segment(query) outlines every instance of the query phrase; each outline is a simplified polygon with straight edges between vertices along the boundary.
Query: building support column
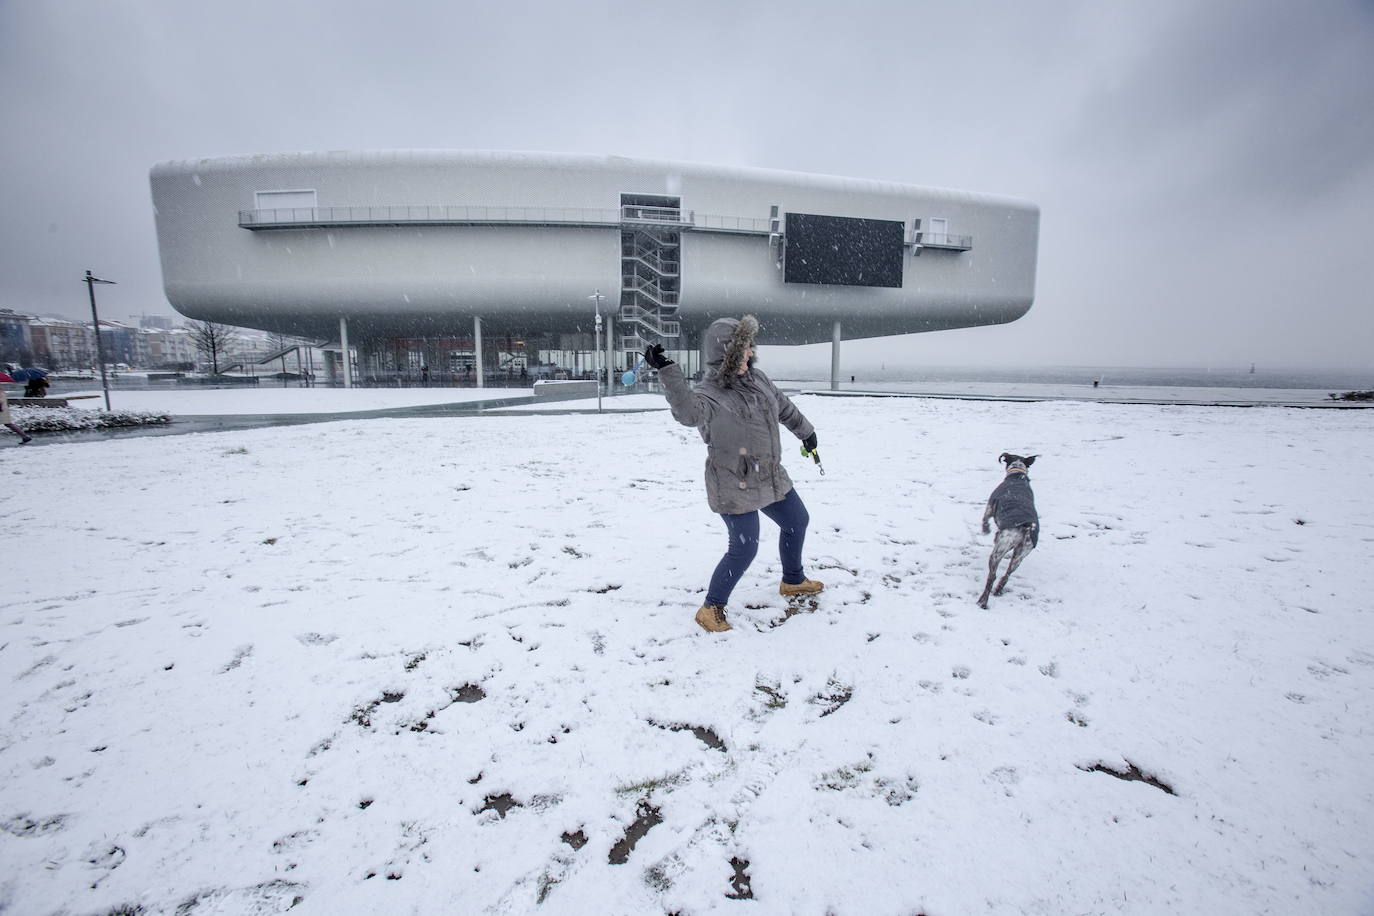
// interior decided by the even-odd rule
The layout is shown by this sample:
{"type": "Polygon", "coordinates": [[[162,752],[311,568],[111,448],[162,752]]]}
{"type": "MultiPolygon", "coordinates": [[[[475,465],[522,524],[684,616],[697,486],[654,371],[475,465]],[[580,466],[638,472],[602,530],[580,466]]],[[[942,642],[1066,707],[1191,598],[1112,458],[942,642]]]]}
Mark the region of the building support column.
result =
{"type": "Polygon", "coordinates": [[[344,389],[352,389],[352,370],[347,321],[346,317],[340,317],[341,371],[344,389]]]}
{"type": "Polygon", "coordinates": [[[484,388],[484,371],[482,347],[481,321],[480,316],[474,316],[473,322],[474,326],[473,336],[474,340],[474,368],[476,379],[476,387],[484,388]]]}
{"type": "Polygon", "coordinates": [[[605,376],[605,382],[607,394],[612,392],[614,369],[614,316],[608,313],[606,321],[605,346],[606,357],[605,376]]]}
{"type": "Polygon", "coordinates": [[[837,320],[833,324],[832,342],[830,390],[835,391],[839,390],[840,366],[841,322],[837,320]]]}

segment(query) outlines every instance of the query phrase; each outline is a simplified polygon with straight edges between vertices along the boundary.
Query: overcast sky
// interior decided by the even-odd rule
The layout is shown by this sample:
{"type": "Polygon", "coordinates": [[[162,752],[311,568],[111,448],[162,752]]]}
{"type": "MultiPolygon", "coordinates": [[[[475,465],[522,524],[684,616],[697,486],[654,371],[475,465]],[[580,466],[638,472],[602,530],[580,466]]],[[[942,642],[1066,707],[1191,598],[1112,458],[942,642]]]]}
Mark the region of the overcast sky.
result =
{"type": "Polygon", "coordinates": [[[670,6],[640,2],[376,0],[0,0],[0,308],[87,317],[83,270],[120,282],[100,290],[102,318],[174,313],[163,294],[148,184],[148,169],[158,161],[221,155],[341,149],[494,149],[610,154],[811,172],[1008,195],[1033,200],[1042,210],[1037,293],[1031,313],[1010,325],[846,344],[846,360],[892,358],[940,364],[1195,366],[1372,366],[1374,332],[1374,0],[1065,0],[1041,5],[1014,0],[851,2],[704,0],[670,6]]]}

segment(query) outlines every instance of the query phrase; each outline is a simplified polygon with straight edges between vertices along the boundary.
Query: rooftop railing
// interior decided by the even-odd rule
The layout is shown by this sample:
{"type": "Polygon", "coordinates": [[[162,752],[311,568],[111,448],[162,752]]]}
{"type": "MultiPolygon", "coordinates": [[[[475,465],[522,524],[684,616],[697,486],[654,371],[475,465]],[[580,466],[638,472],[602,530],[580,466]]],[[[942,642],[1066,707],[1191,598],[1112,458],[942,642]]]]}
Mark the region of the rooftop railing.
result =
{"type": "Polygon", "coordinates": [[[621,207],[621,220],[629,222],[677,223],[683,223],[684,219],[681,210],[677,208],[668,208],[625,205],[621,207]]]}
{"type": "Polygon", "coordinates": [[[972,235],[957,235],[945,233],[921,233],[917,235],[916,247],[951,249],[956,250],[970,250],[972,246],[972,235]]]}
{"type": "MultiPolygon", "coordinates": [[[[372,206],[256,209],[239,210],[238,225],[249,230],[351,226],[427,225],[514,225],[592,227],[661,227],[667,229],[769,236],[771,223],[768,219],[705,214],[668,208],[629,206],[614,208],[518,207],[426,205],[372,206]]],[[[971,234],[918,233],[913,247],[958,250],[971,250],[973,241],[971,234]]]]}
{"type": "Polygon", "coordinates": [[[390,205],[372,206],[252,209],[238,211],[238,225],[249,230],[344,226],[429,225],[525,225],[591,227],[614,227],[624,225],[657,226],[689,230],[767,234],[768,220],[738,217],[703,215],[667,208],[627,206],[620,208],[513,207],[438,205],[390,205]]]}
{"type": "Polygon", "coordinates": [[[620,224],[620,213],[615,209],[579,208],[421,205],[363,206],[239,210],[239,226],[251,229],[336,225],[399,225],[406,224],[481,225],[497,223],[536,225],[613,226],[620,224]]]}
{"type": "Polygon", "coordinates": [[[698,230],[751,234],[768,235],[770,228],[770,221],[765,218],[755,218],[700,214],[692,214],[692,226],[698,230]]]}

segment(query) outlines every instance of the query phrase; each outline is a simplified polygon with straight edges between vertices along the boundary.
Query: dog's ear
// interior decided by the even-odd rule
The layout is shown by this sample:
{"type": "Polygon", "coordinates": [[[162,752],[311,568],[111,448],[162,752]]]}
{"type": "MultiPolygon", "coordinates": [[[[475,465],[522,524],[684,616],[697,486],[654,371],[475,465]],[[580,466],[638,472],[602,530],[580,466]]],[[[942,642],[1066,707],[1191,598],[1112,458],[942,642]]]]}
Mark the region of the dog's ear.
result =
{"type": "Polygon", "coordinates": [[[1029,468],[1034,462],[1039,455],[1033,455],[1023,459],[1025,465],[1029,468]]]}
{"type": "Polygon", "coordinates": [[[1004,452],[999,456],[998,461],[1005,465],[1009,465],[1014,456],[1004,452]]]}

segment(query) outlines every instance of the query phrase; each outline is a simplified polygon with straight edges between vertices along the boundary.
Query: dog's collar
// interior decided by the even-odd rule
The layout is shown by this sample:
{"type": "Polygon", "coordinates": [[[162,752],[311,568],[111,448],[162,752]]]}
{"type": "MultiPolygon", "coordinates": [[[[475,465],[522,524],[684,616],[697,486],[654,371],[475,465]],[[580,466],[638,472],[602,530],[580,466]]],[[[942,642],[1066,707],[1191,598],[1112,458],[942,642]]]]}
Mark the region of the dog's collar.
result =
{"type": "Polygon", "coordinates": [[[1023,467],[1010,467],[1007,471],[1008,475],[1015,473],[1023,474],[1024,475],[1028,475],[1028,470],[1023,467]]]}

